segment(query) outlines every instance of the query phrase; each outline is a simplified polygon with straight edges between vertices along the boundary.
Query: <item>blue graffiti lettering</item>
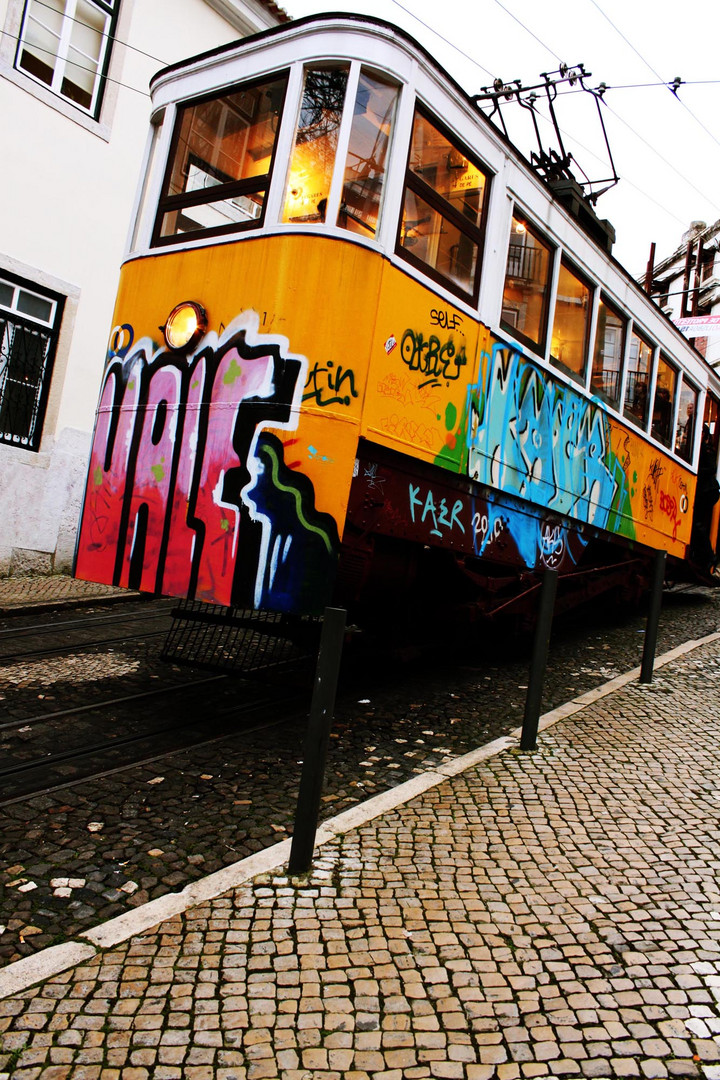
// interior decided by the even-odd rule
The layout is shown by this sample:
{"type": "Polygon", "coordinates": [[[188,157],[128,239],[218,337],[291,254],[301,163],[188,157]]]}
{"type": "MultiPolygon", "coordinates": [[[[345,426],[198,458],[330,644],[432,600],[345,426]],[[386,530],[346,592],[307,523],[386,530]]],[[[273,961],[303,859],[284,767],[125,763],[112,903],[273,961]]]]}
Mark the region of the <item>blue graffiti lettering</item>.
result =
{"type": "Polygon", "coordinates": [[[431,526],[430,535],[442,538],[444,534],[442,530],[449,532],[456,526],[464,534],[465,528],[460,518],[464,505],[462,499],[457,499],[451,509],[445,498],[441,498],[437,504],[432,490],[428,489],[424,501],[420,496],[420,486],[411,484],[409,486],[409,497],[411,520],[415,523],[416,519],[415,510],[422,506],[420,521],[423,525],[429,517],[431,526]]]}
{"type": "Polygon", "coordinates": [[[469,388],[468,469],[472,478],[551,510],[602,527],[606,526],[618,489],[617,473],[610,460],[609,423],[602,410],[570,388],[557,382],[522,358],[515,350],[499,343],[483,359],[484,380],[469,388]]]}

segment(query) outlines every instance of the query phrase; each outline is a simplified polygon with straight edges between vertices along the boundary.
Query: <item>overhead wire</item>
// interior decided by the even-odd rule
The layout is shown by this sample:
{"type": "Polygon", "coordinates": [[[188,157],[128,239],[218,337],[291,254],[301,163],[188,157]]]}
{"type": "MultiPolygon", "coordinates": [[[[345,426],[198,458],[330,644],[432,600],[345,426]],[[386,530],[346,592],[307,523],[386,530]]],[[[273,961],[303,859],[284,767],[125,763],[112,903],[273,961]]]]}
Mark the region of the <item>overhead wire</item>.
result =
{"type": "Polygon", "coordinates": [[[495,0],[496,5],[500,7],[503,11],[522,27],[529,35],[553,56],[559,63],[563,62],[561,57],[543,41],[528,27],[522,21],[522,20],[511,11],[499,0],[495,0]]]}
{"type": "MultiPolygon", "coordinates": [[[[150,97],[149,91],[142,90],[129,84],[125,83],[118,79],[113,78],[108,75],[103,75],[102,78],[106,81],[116,85],[133,91],[146,97],[150,97]]],[[[99,69],[86,67],[77,63],[76,61],[72,61],[71,66],[77,70],[84,71],[97,75],[99,69]]],[[[35,51],[44,53],[55,58],[57,54],[51,50],[42,48],[36,45],[32,45],[35,51]]],[[[10,38],[15,41],[19,40],[18,36],[10,33],[6,31],[0,30],[0,35],[10,38]]],[[[49,85],[44,83],[40,79],[40,85],[49,85]]]]}
{"type": "MultiPolygon", "coordinates": [[[[168,65],[168,61],[163,60],[153,55],[114,36],[108,32],[102,31],[99,36],[112,40],[113,44],[119,44],[130,50],[155,61],[164,67],[168,65]]],[[[75,16],[68,16],[66,13],[63,17],[76,24],[92,30],[98,32],[96,27],[75,16]]],[[[57,14],[57,8],[48,3],[43,0],[33,0],[35,5],[44,8],[57,14]]]]}
{"type": "Polygon", "coordinates": [[[465,52],[461,48],[423,20],[411,10],[397,0],[390,0],[399,8],[427,29],[446,44],[461,55],[490,78],[494,80],[495,76],[476,59],[465,52]]]}
{"type": "Polygon", "coordinates": [[[606,20],[612,28],[632,50],[646,67],[663,83],[681,105],[706,134],[720,147],[720,141],[706,126],[679,96],[677,91],[684,81],[676,85],[667,81],[663,81],[662,77],[620,29],[615,24],[595,0],[588,0],[606,20]]]}
{"type": "MultiPolygon", "coordinates": [[[[690,179],[681,172],[614,110],[607,103],[603,94],[602,104],[622,124],[681,179],[685,183],[710,204],[715,207],[715,201],[701,191],[690,179]]],[[[500,0],[494,0],[495,4],[555,59],[561,62],[559,55],[500,0]]],[[[394,4],[410,15],[461,55],[472,62],[479,69],[488,74],[487,69],[456,45],[418,17],[397,0],[391,0],[394,4]]],[[[624,176],[623,181],[675,221],[685,225],[684,220],[652,196],[645,190],[624,176]]],[[[658,79],[658,86],[668,87],[668,83],[647,63],[630,42],[628,43],[658,79]]],[[[595,153],[578,140],[576,136],[571,136],[576,144],[598,161],[602,160],[595,153]]],[[[608,86],[606,90],[634,88],[632,83],[615,88],[608,86]]],[[[578,93],[583,91],[570,90],[557,93],[578,93]]],[[[604,15],[595,0],[591,0],[595,7],[604,15]]],[[[543,121],[549,123],[542,114],[536,113],[543,121]]],[[[716,83],[720,80],[706,80],[705,83],[716,83]]],[[[648,86],[653,84],[637,84],[638,88],[648,86]]],[[[626,40],[620,31],[611,23],[614,29],[626,40]]],[[[570,135],[561,128],[563,135],[570,135]]]]}

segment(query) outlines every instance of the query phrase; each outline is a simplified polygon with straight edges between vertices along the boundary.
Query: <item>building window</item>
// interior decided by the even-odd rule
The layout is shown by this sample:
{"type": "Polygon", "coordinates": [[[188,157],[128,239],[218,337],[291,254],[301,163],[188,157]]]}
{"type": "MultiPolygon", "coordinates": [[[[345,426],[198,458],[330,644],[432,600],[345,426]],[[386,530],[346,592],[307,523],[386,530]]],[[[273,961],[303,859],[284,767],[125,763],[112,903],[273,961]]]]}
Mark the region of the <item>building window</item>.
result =
{"type": "Polygon", "coordinates": [[[633,332],[630,338],[627,365],[627,376],[624,407],[624,416],[642,429],[646,429],[648,417],[650,384],[654,348],[638,334],[633,332]]]}
{"type": "Polygon", "coordinates": [[[602,297],[598,306],[598,314],[591,380],[591,391],[616,409],[619,405],[621,388],[622,370],[626,333],[626,319],[602,297]]]}
{"type": "Polygon", "coordinates": [[[488,175],[469,153],[422,112],[416,109],[406,178],[403,208],[397,244],[398,254],[456,293],[475,299],[478,294],[485,214],[489,184],[488,175]]]}
{"type": "Polygon", "coordinates": [[[655,438],[666,446],[670,447],[672,434],[675,399],[678,377],[677,369],[662,356],[658,360],[656,383],[651,426],[651,433],[655,438]]]}
{"type": "Polygon", "coordinates": [[[4,272],[0,279],[0,442],[36,451],[39,447],[64,299],[58,294],[38,290],[36,286],[4,272]]]}
{"type": "Polygon", "coordinates": [[[210,236],[261,226],[287,80],[284,73],[269,80],[238,87],[231,92],[179,107],[153,240],[155,245],[174,241],[179,236],[192,238],[200,233],[210,236]]]}
{"type": "Polygon", "coordinates": [[[97,118],[99,111],[120,0],[26,0],[15,63],[16,68],[45,84],[55,93],[97,118]]]}
{"type": "Polygon", "coordinates": [[[549,287],[553,250],[524,218],[517,214],[513,215],[502,304],[501,325],[526,344],[538,351],[543,352],[546,339],[549,301],[549,287]]]}
{"type": "Polygon", "coordinates": [[[554,364],[584,383],[585,376],[588,346],[589,322],[592,294],[590,285],[583,280],[579,274],[568,266],[563,260],[560,268],[551,341],[551,359],[554,364]]]}

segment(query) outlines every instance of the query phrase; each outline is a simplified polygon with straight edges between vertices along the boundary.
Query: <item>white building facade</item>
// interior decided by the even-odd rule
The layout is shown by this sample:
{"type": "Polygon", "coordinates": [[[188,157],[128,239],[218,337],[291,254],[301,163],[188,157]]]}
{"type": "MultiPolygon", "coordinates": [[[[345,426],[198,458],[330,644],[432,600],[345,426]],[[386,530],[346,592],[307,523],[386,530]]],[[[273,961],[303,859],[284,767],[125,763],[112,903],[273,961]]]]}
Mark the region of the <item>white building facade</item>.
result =
{"type": "Polygon", "coordinates": [[[0,208],[0,573],[65,572],[71,568],[94,415],[110,327],[119,268],[125,248],[150,120],[149,79],[158,69],[184,57],[289,20],[273,0],[0,0],[0,112],[5,150],[0,208]]]}

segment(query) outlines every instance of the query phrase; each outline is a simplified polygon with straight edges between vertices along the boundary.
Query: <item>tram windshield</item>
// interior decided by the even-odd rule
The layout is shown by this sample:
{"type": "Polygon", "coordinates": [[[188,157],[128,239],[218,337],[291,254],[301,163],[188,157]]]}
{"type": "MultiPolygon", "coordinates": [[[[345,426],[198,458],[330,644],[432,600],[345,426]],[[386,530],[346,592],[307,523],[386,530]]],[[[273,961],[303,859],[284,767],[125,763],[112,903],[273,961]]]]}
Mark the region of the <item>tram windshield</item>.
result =
{"type": "Polygon", "coordinates": [[[391,132],[398,96],[398,88],[363,70],[360,75],[349,142],[338,225],[351,231],[368,236],[376,233],[386,170],[386,162],[391,132]]]}
{"type": "Polygon", "coordinates": [[[288,179],[283,222],[325,222],[345,98],[349,69],[348,65],[340,67],[317,67],[306,70],[302,102],[288,179]]]}
{"type": "Polygon", "coordinates": [[[187,105],[179,109],[168,168],[161,198],[157,230],[158,239],[206,230],[223,231],[257,222],[262,214],[287,76],[281,75],[270,81],[238,88],[231,93],[187,105]]]}

